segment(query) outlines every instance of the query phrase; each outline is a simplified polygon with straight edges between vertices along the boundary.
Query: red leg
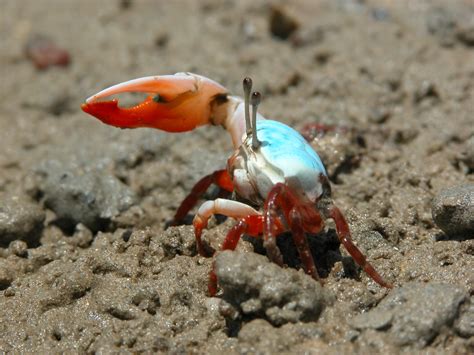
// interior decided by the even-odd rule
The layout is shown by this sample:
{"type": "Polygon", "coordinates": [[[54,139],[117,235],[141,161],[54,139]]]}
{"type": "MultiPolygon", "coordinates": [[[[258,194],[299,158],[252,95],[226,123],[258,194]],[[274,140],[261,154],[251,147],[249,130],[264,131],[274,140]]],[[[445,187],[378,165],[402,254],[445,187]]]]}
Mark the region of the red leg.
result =
{"type": "Polygon", "coordinates": [[[239,220],[243,218],[249,218],[252,216],[260,216],[260,213],[250,206],[241,202],[219,198],[212,201],[207,201],[202,204],[198,210],[194,218],[193,223],[197,247],[199,254],[203,256],[208,256],[204,249],[201,238],[203,229],[206,228],[209,219],[212,215],[219,214],[239,220]]]}
{"type": "Polygon", "coordinates": [[[329,215],[334,221],[336,225],[336,230],[340,241],[344,246],[354,260],[375,282],[384,287],[389,288],[393,288],[393,286],[385,281],[375,269],[366,259],[366,258],[358,248],[353,244],[352,239],[350,233],[349,227],[344,217],[340,211],[335,205],[329,207],[329,215]]]}
{"type": "MultiPolygon", "coordinates": [[[[256,237],[262,233],[263,227],[263,217],[260,215],[255,215],[251,216],[248,216],[239,220],[229,231],[222,245],[221,250],[235,250],[241,237],[246,233],[256,237]]],[[[214,297],[217,292],[217,276],[215,272],[215,264],[214,262],[209,275],[209,281],[208,286],[209,294],[214,297]]]]}
{"type": "Polygon", "coordinates": [[[294,242],[299,253],[304,270],[308,274],[316,280],[319,280],[319,276],[316,268],[304,230],[302,226],[302,219],[297,210],[298,209],[293,208],[289,214],[290,227],[292,232],[294,242]]]}
{"type": "Polygon", "coordinates": [[[211,297],[214,297],[217,293],[217,282],[218,282],[216,273],[215,272],[215,261],[213,261],[211,270],[209,274],[208,288],[208,292],[211,297]]]}
{"type": "Polygon", "coordinates": [[[280,252],[276,245],[276,231],[274,226],[278,210],[282,211],[287,221],[292,232],[294,242],[298,250],[305,271],[315,279],[319,281],[319,278],[309,246],[305,234],[306,231],[316,233],[320,231],[323,225],[321,217],[312,204],[303,196],[298,195],[287,185],[280,183],[274,186],[270,192],[265,204],[264,217],[264,238],[272,242],[265,245],[270,258],[275,257],[282,257],[280,252]]]}
{"type": "Polygon", "coordinates": [[[233,184],[230,176],[226,170],[218,170],[213,173],[205,176],[195,184],[191,191],[188,195],[181,203],[175,214],[175,215],[170,225],[178,225],[188,213],[196,204],[197,202],[207,190],[211,184],[215,184],[225,191],[233,192],[233,184]]]}
{"type": "Polygon", "coordinates": [[[281,266],[284,266],[283,257],[276,243],[277,231],[275,222],[278,218],[278,213],[281,203],[280,198],[284,184],[276,184],[269,193],[265,202],[264,209],[263,243],[267,253],[267,255],[271,261],[281,266]]]}

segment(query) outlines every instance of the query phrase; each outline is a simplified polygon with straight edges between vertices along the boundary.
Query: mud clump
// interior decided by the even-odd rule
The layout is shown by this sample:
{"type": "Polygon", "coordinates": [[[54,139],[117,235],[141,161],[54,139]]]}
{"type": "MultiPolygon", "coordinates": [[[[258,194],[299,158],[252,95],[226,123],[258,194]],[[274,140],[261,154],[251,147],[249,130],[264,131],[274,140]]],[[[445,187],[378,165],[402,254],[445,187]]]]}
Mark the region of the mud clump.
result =
{"type": "Polygon", "coordinates": [[[37,244],[43,227],[43,223],[45,219],[45,214],[41,207],[25,196],[15,195],[8,195],[4,194],[0,196],[0,246],[7,246],[12,240],[23,240],[31,244],[37,244]]]}
{"type": "Polygon", "coordinates": [[[427,19],[426,25],[429,32],[434,36],[438,38],[440,44],[447,47],[455,45],[456,38],[455,34],[456,30],[456,22],[454,16],[450,12],[445,9],[441,8],[436,8],[429,13],[427,19]]]}
{"type": "Polygon", "coordinates": [[[395,290],[376,307],[369,312],[356,316],[352,322],[353,327],[360,330],[371,329],[388,332],[391,340],[398,346],[413,345],[424,347],[440,332],[443,327],[452,325],[457,316],[460,304],[467,299],[467,294],[462,288],[447,284],[428,284],[412,283],[395,290]]]}
{"type": "Polygon", "coordinates": [[[317,342],[322,338],[323,333],[319,327],[314,323],[299,323],[298,325],[290,323],[284,325],[278,328],[273,327],[270,323],[262,319],[255,319],[244,325],[237,336],[239,341],[238,348],[241,353],[246,353],[273,354],[285,352],[291,353],[295,346],[306,341],[317,342]]]}
{"type": "Polygon", "coordinates": [[[136,196],[129,188],[114,176],[104,171],[95,171],[85,172],[80,169],[69,168],[56,161],[46,162],[40,170],[46,176],[42,185],[45,205],[56,213],[57,219],[56,223],[66,231],[71,231],[80,222],[93,231],[104,230],[112,218],[131,207],[136,201],[136,196]]]}
{"type": "Polygon", "coordinates": [[[461,315],[455,324],[455,328],[459,335],[463,337],[468,338],[474,336],[474,297],[472,297],[469,303],[461,307],[465,309],[461,314],[461,315]]]}
{"type": "Polygon", "coordinates": [[[442,190],[435,198],[432,203],[432,213],[435,223],[449,236],[467,236],[474,237],[474,185],[464,185],[462,186],[456,186],[442,190]]]}
{"type": "Polygon", "coordinates": [[[305,137],[324,162],[327,173],[331,181],[338,182],[340,174],[347,174],[358,167],[363,153],[365,144],[363,136],[355,129],[345,127],[327,126],[323,124],[314,126],[310,125],[303,127],[302,132],[305,137]]]}
{"type": "Polygon", "coordinates": [[[440,45],[446,47],[450,47],[458,43],[462,44],[468,47],[474,46],[474,21],[469,16],[465,16],[465,14],[455,14],[450,9],[438,7],[434,9],[429,13],[426,24],[429,33],[438,38],[440,45]]]}
{"type": "Polygon", "coordinates": [[[225,251],[216,256],[215,270],[220,286],[223,290],[223,299],[239,310],[242,316],[253,318],[262,317],[275,325],[281,325],[290,322],[295,323],[301,321],[305,322],[316,321],[324,307],[326,301],[323,289],[318,282],[314,281],[310,276],[292,269],[283,269],[271,262],[265,257],[254,253],[240,253],[225,251]]]}
{"type": "Polygon", "coordinates": [[[286,40],[298,29],[299,25],[297,21],[287,13],[287,11],[282,8],[276,6],[272,6],[270,14],[269,27],[270,25],[270,31],[273,36],[282,40],[286,40]]]}
{"type": "Polygon", "coordinates": [[[33,35],[27,42],[25,46],[25,54],[32,62],[38,70],[44,70],[51,66],[60,66],[64,67],[68,66],[71,60],[69,52],[57,45],[52,39],[42,35],[33,35]]]}

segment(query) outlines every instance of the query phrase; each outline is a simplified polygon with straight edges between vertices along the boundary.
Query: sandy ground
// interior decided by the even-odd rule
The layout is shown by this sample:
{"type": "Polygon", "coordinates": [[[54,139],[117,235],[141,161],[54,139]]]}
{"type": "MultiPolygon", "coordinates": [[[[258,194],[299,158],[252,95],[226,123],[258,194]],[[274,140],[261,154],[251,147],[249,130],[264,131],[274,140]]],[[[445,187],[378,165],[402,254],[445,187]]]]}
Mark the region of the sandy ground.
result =
{"type": "MultiPolygon", "coordinates": [[[[53,352],[282,353],[395,353],[418,350],[460,354],[474,353],[474,247],[473,238],[474,175],[474,3],[470,1],[292,1],[283,6],[271,1],[118,1],[2,0],[0,24],[0,351],[53,352]],[[223,253],[215,260],[222,293],[213,298],[207,296],[207,278],[213,259],[197,256],[191,225],[164,228],[182,199],[200,177],[224,166],[232,148],[228,134],[217,127],[204,127],[190,133],[174,135],[148,129],[121,130],[105,126],[79,109],[85,98],[109,85],[136,77],[190,71],[208,76],[240,95],[242,77],[250,75],[263,95],[262,114],[301,129],[306,123],[319,122],[343,128],[311,142],[326,163],[331,178],[334,202],[346,213],[355,241],[385,278],[396,286],[392,291],[379,287],[359,269],[338,242],[331,222],[323,233],[309,237],[319,272],[325,281],[324,288],[303,273],[289,235],[279,238],[289,267],[284,270],[268,261],[259,242],[243,241],[234,253],[223,253]],[[70,53],[71,65],[38,70],[25,55],[25,44],[37,35],[46,36],[70,53]],[[294,33],[276,28],[269,30],[274,6],[298,26],[294,33]]],[[[233,221],[212,220],[204,236],[207,245],[217,249],[233,221]]],[[[214,198],[216,191],[210,190],[206,198],[214,198]]]]}

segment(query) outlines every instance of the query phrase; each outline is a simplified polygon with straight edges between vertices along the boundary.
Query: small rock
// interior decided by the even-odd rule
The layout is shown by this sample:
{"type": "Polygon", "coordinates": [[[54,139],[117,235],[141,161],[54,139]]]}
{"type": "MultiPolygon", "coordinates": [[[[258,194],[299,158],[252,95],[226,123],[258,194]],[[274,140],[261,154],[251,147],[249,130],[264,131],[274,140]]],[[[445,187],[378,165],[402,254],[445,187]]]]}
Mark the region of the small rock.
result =
{"type": "Polygon", "coordinates": [[[68,242],[73,245],[77,246],[81,248],[85,248],[89,246],[92,242],[94,238],[93,234],[92,233],[87,227],[80,223],[78,225],[77,223],[73,236],[70,238],[68,238],[68,242]]]}
{"type": "Polygon", "coordinates": [[[7,245],[14,240],[23,240],[33,245],[37,244],[43,227],[43,223],[45,219],[45,212],[36,204],[31,201],[26,197],[13,195],[4,195],[0,197],[0,245],[7,245]]]}
{"type": "MultiPolygon", "coordinates": [[[[260,319],[256,319],[245,324],[239,332],[238,336],[240,349],[239,353],[270,354],[282,353],[282,349],[288,351],[289,335],[280,328],[274,328],[271,324],[264,320],[260,319]]],[[[297,341],[295,338],[293,341],[297,341]]]]}
{"type": "Polygon", "coordinates": [[[8,288],[12,283],[14,279],[14,272],[9,268],[5,262],[0,261],[0,290],[4,290],[8,288]]]}
{"type": "Polygon", "coordinates": [[[378,21],[386,21],[390,19],[390,15],[389,11],[383,8],[374,8],[371,10],[371,14],[374,19],[378,21]]]}
{"type": "Polygon", "coordinates": [[[448,47],[454,45],[455,41],[455,35],[456,23],[453,15],[444,9],[442,8],[437,8],[428,14],[427,23],[426,22],[427,28],[429,33],[438,38],[440,45],[448,47]]]}
{"type": "MultiPolygon", "coordinates": [[[[291,43],[294,47],[301,47],[309,45],[314,45],[323,42],[325,35],[324,29],[320,27],[316,27],[312,28],[303,28],[297,31],[292,34],[290,39],[291,43]]],[[[324,64],[328,61],[324,60],[324,63],[320,63],[320,61],[317,57],[316,59],[319,64],[324,64]]],[[[329,60],[329,57],[324,58],[329,60]]]]}
{"type": "Polygon", "coordinates": [[[272,6],[270,16],[270,31],[272,35],[283,40],[288,39],[294,31],[298,29],[299,25],[282,7],[272,6]]]}
{"type": "Polygon", "coordinates": [[[474,135],[467,140],[465,149],[464,149],[460,155],[459,160],[461,162],[466,166],[468,175],[469,174],[474,172],[474,135]]]}
{"type": "Polygon", "coordinates": [[[449,188],[441,191],[434,199],[432,203],[432,216],[437,226],[450,236],[466,236],[474,237],[474,185],[470,184],[471,185],[462,185],[449,188]]]}
{"type": "Polygon", "coordinates": [[[167,260],[171,259],[178,255],[194,256],[197,253],[196,248],[196,244],[195,240],[194,233],[188,226],[179,226],[177,227],[171,227],[167,229],[164,233],[160,233],[154,240],[157,244],[161,250],[164,259],[167,260]]]}
{"type": "Polygon", "coordinates": [[[460,335],[467,338],[474,336],[474,302],[472,302],[474,298],[471,297],[471,301],[470,304],[466,305],[465,310],[461,315],[456,324],[455,323],[455,328],[460,335]]]}
{"type": "Polygon", "coordinates": [[[364,150],[364,145],[363,136],[353,129],[346,127],[321,124],[316,126],[309,124],[302,128],[303,135],[310,140],[311,145],[325,163],[326,170],[331,181],[339,182],[339,174],[348,174],[353,170],[359,166],[361,156],[364,150]]]}
{"type": "Polygon", "coordinates": [[[471,22],[460,26],[459,27],[457,31],[457,37],[459,41],[465,45],[470,47],[474,46],[474,20],[471,20],[471,22]]]}
{"type": "Polygon", "coordinates": [[[115,177],[104,171],[85,172],[80,169],[68,168],[57,162],[53,164],[46,164],[42,172],[46,175],[43,188],[44,197],[46,206],[56,213],[58,225],[72,233],[77,223],[81,223],[94,232],[105,228],[113,217],[131,207],[136,201],[136,197],[132,190],[115,177]]]}
{"type": "Polygon", "coordinates": [[[380,311],[376,308],[373,312],[367,313],[362,313],[355,317],[352,321],[352,326],[357,329],[369,329],[382,330],[386,329],[391,326],[391,321],[392,323],[393,316],[390,312],[380,311]]]}
{"type": "Polygon", "coordinates": [[[133,5],[133,0],[119,0],[119,8],[123,10],[127,10],[130,9],[133,5]]]}
{"type": "Polygon", "coordinates": [[[164,32],[157,34],[155,38],[154,43],[157,48],[164,48],[168,45],[170,38],[169,34],[164,32]]]}
{"type": "Polygon", "coordinates": [[[47,112],[55,116],[60,116],[66,113],[68,113],[73,112],[75,108],[73,109],[71,97],[66,94],[62,94],[57,96],[51,98],[51,99],[47,104],[45,108],[46,112],[47,112]]]}
{"type": "Polygon", "coordinates": [[[33,62],[37,69],[42,70],[46,69],[50,66],[68,66],[70,62],[70,56],[68,51],[57,46],[52,39],[49,38],[42,35],[35,35],[29,39],[25,46],[25,55],[33,62]]]}
{"type": "Polygon", "coordinates": [[[81,264],[56,260],[43,267],[45,272],[49,272],[50,276],[41,287],[37,289],[38,300],[43,312],[51,309],[69,304],[82,297],[90,290],[93,284],[94,277],[90,268],[85,264],[81,264]]]}
{"type": "Polygon", "coordinates": [[[15,240],[11,242],[8,248],[8,249],[10,253],[19,257],[26,257],[27,255],[27,244],[23,241],[19,240],[15,240]]]}
{"type": "Polygon", "coordinates": [[[16,292],[15,291],[12,287],[7,288],[4,292],[4,296],[7,297],[11,297],[15,296],[16,292]]]}
{"type": "Polygon", "coordinates": [[[305,322],[317,320],[325,304],[324,292],[320,284],[304,273],[291,269],[283,269],[271,262],[266,257],[253,253],[241,253],[225,251],[216,256],[216,273],[220,286],[223,290],[223,299],[238,309],[245,315],[256,318],[265,318],[274,325],[280,325],[291,322],[295,323],[301,321],[305,322]]]}
{"type": "Polygon", "coordinates": [[[419,103],[425,99],[431,98],[437,100],[441,97],[440,96],[437,88],[433,82],[427,80],[423,80],[417,89],[414,94],[414,101],[415,103],[419,103]]]}
{"type": "Polygon", "coordinates": [[[315,53],[314,58],[317,64],[320,65],[326,65],[329,61],[333,55],[330,51],[323,49],[321,50],[319,50],[315,53]]]}
{"type": "Polygon", "coordinates": [[[372,109],[371,109],[369,113],[369,120],[374,123],[380,124],[384,123],[388,120],[390,116],[390,112],[387,108],[383,107],[376,107],[372,109]]]}
{"type": "Polygon", "coordinates": [[[410,283],[403,287],[394,290],[375,308],[365,314],[357,315],[352,322],[352,326],[357,329],[371,329],[387,331],[395,344],[399,346],[410,345],[421,347],[425,346],[438,335],[444,326],[451,325],[457,316],[459,307],[467,299],[467,294],[462,288],[447,284],[432,284],[410,283]]]}

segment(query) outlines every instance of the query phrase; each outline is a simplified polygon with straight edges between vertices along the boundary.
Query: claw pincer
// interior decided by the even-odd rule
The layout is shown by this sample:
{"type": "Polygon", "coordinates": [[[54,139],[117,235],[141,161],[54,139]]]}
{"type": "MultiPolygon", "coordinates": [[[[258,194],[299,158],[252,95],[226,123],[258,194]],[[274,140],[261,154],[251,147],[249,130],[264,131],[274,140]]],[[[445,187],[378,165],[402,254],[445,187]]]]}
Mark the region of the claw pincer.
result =
{"type": "Polygon", "coordinates": [[[226,95],[226,89],[212,80],[200,76],[183,74],[144,77],[115,85],[100,92],[87,99],[86,103],[82,105],[82,110],[94,116],[107,124],[122,128],[129,128],[148,127],[155,128],[169,132],[182,132],[192,130],[201,125],[212,123],[211,109],[214,101],[219,99],[220,95],[226,95]],[[123,92],[142,92],[150,94],[142,103],[130,108],[119,108],[117,100],[101,102],[96,100],[123,92]]]}
{"type": "MultiPolygon", "coordinates": [[[[123,128],[151,127],[170,132],[184,132],[205,124],[221,125],[230,133],[235,151],[228,161],[226,169],[216,171],[200,179],[176,211],[172,224],[179,224],[213,183],[226,193],[233,192],[237,200],[221,198],[204,202],[199,208],[193,222],[198,252],[204,256],[208,253],[201,240],[202,232],[212,215],[219,214],[234,218],[237,222],[228,233],[222,245],[221,250],[234,250],[243,234],[258,237],[263,236],[263,244],[270,260],[283,266],[283,258],[276,242],[277,236],[285,231],[290,231],[305,271],[315,279],[319,279],[306,234],[316,234],[324,228],[324,220],[329,218],[334,221],[338,238],[352,257],[373,280],[383,287],[391,288],[392,284],[386,283],[352,241],[348,224],[340,210],[332,203],[330,185],[324,165],[318,155],[298,132],[283,123],[266,119],[257,112],[257,107],[260,102],[260,93],[251,93],[252,82],[249,78],[243,79],[244,99],[229,94],[225,88],[210,79],[191,73],[181,73],[173,75],[157,76],[141,78],[110,87],[87,99],[82,109],[107,124],[123,128]],[[150,95],[142,103],[130,108],[119,108],[117,100],[101,102],[99,99],[125,92],[145,92],[150,95]]],[[[217,277],[212,269],[210,276],[209,291],[212,296],[217,292],[217,277]]]]}

